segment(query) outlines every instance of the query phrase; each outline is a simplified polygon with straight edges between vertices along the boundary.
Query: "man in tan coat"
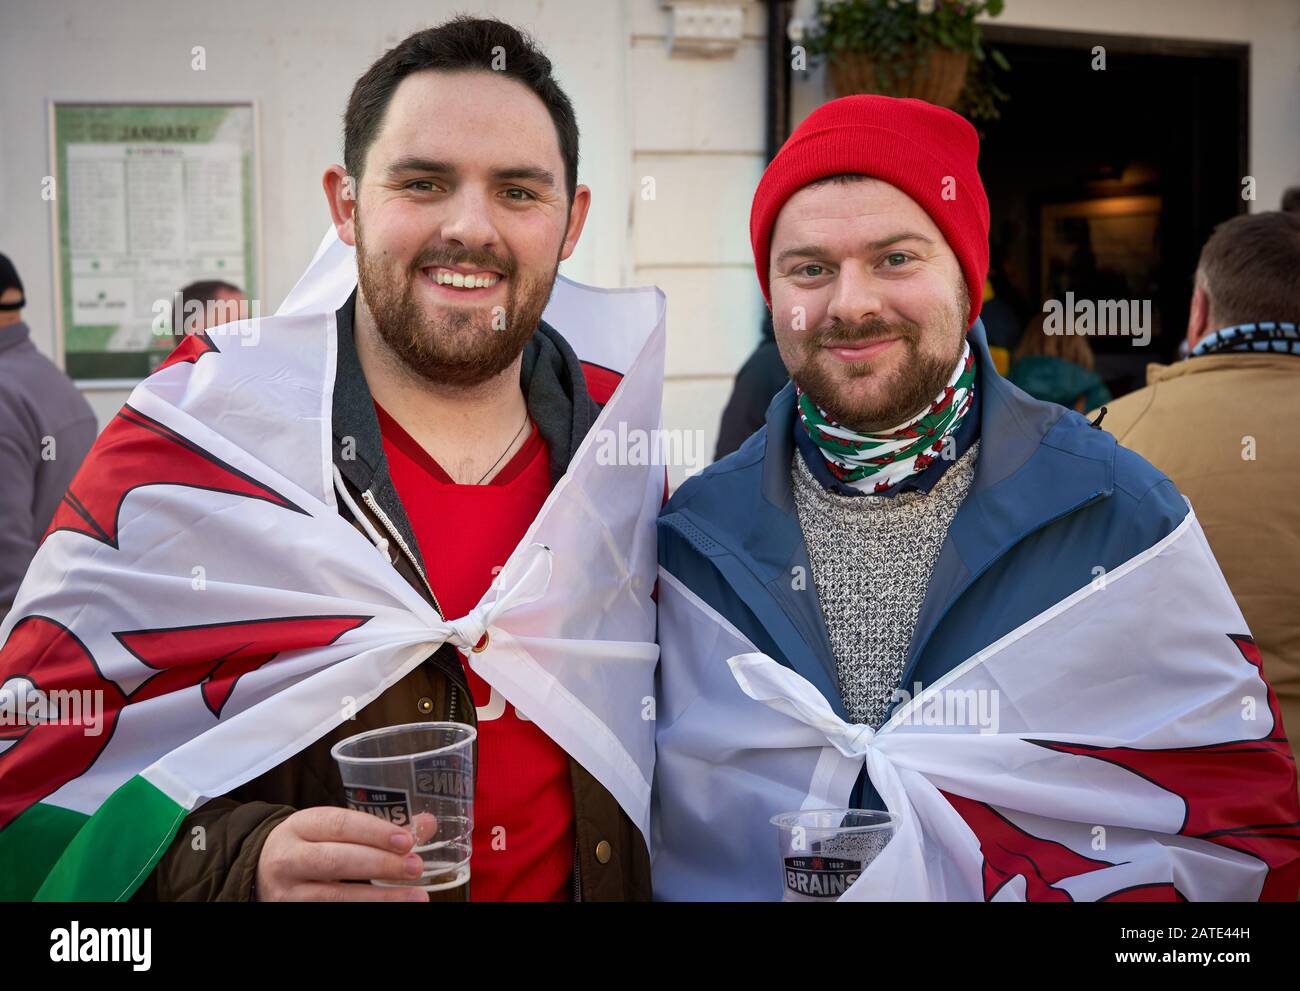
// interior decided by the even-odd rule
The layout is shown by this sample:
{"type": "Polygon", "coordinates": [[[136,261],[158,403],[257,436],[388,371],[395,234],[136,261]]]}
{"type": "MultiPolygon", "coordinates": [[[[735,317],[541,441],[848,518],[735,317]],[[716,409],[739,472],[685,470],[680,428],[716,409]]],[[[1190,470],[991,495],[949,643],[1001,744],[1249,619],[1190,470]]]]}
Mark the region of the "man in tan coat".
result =
{"type": "Polygon", "coordinates": [[[1275,689],[1294,744],[1300,721],[1300,474],[1300,214],[1271,212],[1236,217],[1218,226],[1203,248],[1196,273],[1187,333],[1188,359],[1174,365],[1148,365],[1148,386],[1109,405],[1102,427],[1165,472],[1190,500],[1215,555],[1262,651],[1265,672],[1275,689]]]}

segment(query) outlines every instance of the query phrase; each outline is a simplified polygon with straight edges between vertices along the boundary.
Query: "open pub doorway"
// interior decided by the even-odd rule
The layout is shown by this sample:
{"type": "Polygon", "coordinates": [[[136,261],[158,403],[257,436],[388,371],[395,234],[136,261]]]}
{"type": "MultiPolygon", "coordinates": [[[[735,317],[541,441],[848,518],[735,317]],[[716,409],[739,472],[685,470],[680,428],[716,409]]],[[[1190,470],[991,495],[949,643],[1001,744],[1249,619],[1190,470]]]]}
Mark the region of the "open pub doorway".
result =
{"type": "Polygon", "coordinates": [[[991,278],[995,296],[1011,309],[1020,328],[1050,300],[1124,301],[1136,317],[1149,308],[1149,344],[1134,347],[1134,336],[1091,336],[1097,370],[1116,397],[1145,385],[1146,363],[1175,361],[1186,327],[1193,277],[1200,249],[1216,224],[1248,209],[1242,186],[1248,174],[1248,46],[1005,27],[985,25],[985,42],[1004,53],[1012,69],[999,74],[998,84],[1008,95],[999,120],[982,124],[980,170],[991,203],[991,278]],[[1097,46],[1105,49],[1105,69],[1097,68],[1097,46]]]}

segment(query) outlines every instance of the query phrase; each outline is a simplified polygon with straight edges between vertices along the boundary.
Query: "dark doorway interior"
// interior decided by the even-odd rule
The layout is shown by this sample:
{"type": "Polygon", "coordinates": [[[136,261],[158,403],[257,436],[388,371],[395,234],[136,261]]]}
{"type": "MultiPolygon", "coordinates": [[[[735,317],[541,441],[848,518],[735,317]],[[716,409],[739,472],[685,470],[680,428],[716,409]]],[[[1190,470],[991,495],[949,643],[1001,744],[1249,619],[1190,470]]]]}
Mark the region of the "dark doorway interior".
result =
{"type": "Polygon", "coordinates": [[[1216,224],[1246,209],[1241,183],[1248,174],[1247,143],[1248,46],[987,26],[984,37],[1005,54],[1012,67],[998,83],[1010,96],[999,121],[983,124],[980,169],[990,200],[993,274],[996,293],[1017,311],[1021,325],[1048,300],[1071,290],[1076,299],[1150,300],[1154,336],[1146,348],[1133,347],[1132,338],[1092,337],[1098,370],[1117,396],[1144,384],[1146,362],[1175,360],[1185,330],[1193,275],[1200,248],[1216,224]],[[1106,47],[1106,70],[1091,68],[1097,44],[1106,47]]]}

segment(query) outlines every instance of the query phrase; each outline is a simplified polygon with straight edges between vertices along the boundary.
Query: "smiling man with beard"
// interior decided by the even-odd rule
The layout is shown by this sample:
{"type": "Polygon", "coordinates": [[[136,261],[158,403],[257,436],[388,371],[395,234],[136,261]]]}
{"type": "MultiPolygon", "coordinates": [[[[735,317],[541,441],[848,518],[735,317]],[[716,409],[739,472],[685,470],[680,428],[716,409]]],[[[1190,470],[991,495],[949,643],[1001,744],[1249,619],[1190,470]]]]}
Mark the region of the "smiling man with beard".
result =
{"type": "MultiPolygon", "coordinates": [[[[463,617],[482,597],[528,529],[618,382],[612,372],[582,364],[564,338],[541,319],[562,261],[574,251],[588,211],[591,191],[577,183],[578,130],[572,105],[553,77],[550,61],[519,30],[496,20],[460,17],[410,36],[379,59],[355,84],[345,115],[344,165],[327,169],[323,186],[339,239],[356,247],[359,288],[337,313],[337,372],[333,397],[334,463],[352,505],[340,508],[357,526],[382,535],[394,568],[445,617],[463,617]]],[[[170,900],[427,900],[422,888],[357,884],[371,879],[410,881],[422,872],[409,835],[364,812],[341,808],[344,787],[329,748],[345,737],[394,724],[450,720],[478,726],[471,882],[431,897],[454,900],[634,900],[649,895],[648,853],[640,832],[598,780],[469,668],[448,642],[373,702],[292,758],[191,814],[137,897],[170,900]],[[189,840],[201,827],[205,852],[193,852],[189,840]]]]}

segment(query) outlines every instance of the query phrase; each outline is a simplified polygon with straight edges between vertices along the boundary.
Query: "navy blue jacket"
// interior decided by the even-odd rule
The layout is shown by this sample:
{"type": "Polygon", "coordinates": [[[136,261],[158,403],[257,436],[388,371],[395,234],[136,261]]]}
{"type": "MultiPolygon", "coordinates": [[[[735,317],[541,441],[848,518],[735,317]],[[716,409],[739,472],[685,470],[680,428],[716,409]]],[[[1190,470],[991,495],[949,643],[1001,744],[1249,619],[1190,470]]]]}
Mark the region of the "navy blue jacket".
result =
{"type": "MultiPolygon", "coordinates": [[[[1169,478],[1078,413],[1030,397],[995,371],[981,323],[977,321],[967,336],[978,361],[976,401],[980,403],[980,450],[972,487],[951,525],[930,579],[899,686],[914,695],[914,684],[929,685],[972,655],[1088,583],[1159,541],[1178,525],[1188,508],[1169,478]]],[[[771,402],[765,424],[740,449],[684,483],[663,510],[658,527],[659,563],[737,627],[757,648],[812,682],[844,719],[836,669],[791,488],[795,402],[793,385],[787,385],[771,402]]],[[[882,808],[880,798],[863,778],[857,800],[867,807],[882,808]]]]}

